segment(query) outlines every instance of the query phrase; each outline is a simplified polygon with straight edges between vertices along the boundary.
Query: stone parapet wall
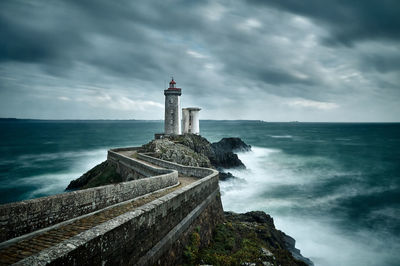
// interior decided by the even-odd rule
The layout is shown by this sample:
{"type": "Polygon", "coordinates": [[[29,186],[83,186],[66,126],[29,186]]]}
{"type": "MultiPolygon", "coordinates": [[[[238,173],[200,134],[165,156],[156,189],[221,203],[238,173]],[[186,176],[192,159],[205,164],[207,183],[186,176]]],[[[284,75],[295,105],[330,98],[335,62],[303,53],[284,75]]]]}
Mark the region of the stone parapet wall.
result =
{"type": "Polygon", "coordinates": [[[152,177],[93,188],[65,193],[56,195],[18,202],[0,205],[0,242],[32,232],[94,211],[161,189],[178,184],[178,172],[173,170],[162,169],[143,164],[139,167],[138,162],[127,157],[123,158],[117,156],[120,161],[126,161],[128,166],[134,165],[135,170],[140,168],[147,173],[153,173],[152,177]]]}
{"type": "Polygon", "coordinates": [[[194,167],[181,165],[176,163],[163,160],[153,157],[147,154],[145,154],[139,153],[137,157],[142,160],[164,168],[172,169],[176,170],[181,173],[188,176],[196,177],[200,178],[204,177],[208,175],[214,174],[218,175],[218,171],[215,170],[210,168],[194,167]]]}
{"type": "MultiPolygon", "coordinates": [[[[103,265],[150,265],[156,262],[183,236],[191,226],[193,222],[203,215],[204,210],[210,210],[209,206],[221,206],[218,181],[218,172],[214,170],[203,168],[204,171],[198,169],[184,170],[200,178],[199,180],[146,204],[80,234],[37,254],[20,261],[18,265],[35,265],[39,264],[64,265],[86,265],[90,264],[103,265]]],[[[173,261],[166,263],[173,266],[173,261]]],[[[183,169],[187,167],[176,165],[183,169]]],[[[222,212],[222,207],[216,208],[222,212]]]]}
{"type": "Polygon", "coordinates": [[[131,158],[126,156],[119,153],[120,149],[114,150],[108,150],[107,160],[112,163],[116,165],[116,170],[126,181],[136,179],[140,179],[140,178],[153,176],[166,173],[166,171],[171,171],[169,170],[163,169],[149,166],[140,161],[136,160],[135,158],[131,158]]]}

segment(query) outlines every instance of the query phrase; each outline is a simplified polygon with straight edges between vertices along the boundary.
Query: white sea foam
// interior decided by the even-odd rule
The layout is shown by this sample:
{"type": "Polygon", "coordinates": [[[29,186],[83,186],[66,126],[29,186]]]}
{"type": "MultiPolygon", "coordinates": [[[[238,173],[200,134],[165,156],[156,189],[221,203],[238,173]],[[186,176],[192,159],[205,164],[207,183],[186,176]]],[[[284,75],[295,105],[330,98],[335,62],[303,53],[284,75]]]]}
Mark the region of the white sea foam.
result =
{"type": "Polygon", "coordinates": [[[272,138],[293,138],[293,136],[289,135],[268,135],[272,138]]]}
{"type": "MultiPolygon", "coordinates": [[[[239,157],[248,168],[244,170],[227,170],[239,178],[221,182],[222,198],[224,209],[239,212],[244,212],[252,210],[263,210],[273,216],[277,227],[295,238],[297,242],[297,247],[301,250],[303,255],[313,260],[316,265],[396,265],[397,253],[400,247],[398,238],[389,236],[383,231],[372,232],[355,228],[350,233],[338,227],[337,223],[340,218],[327,215],[323,216],[307,213],[308,210],[329,208],[337,204],[338,200],[363,195],[369,195],[395,189],[397,187],[378,188],[364,187],[358,184],[337,188],[317,197],[308,197],[306,193],[319,183],[340,178],[362,178],[362,173],[352,173],[344,171],[336,162],[328,158],[311,156],[305,156],[286,154],[280,150],[252,147],[253,152],[239,153],[239,157]],[[299,195],[285,190],[293,187],[304,193],[299,195]]],[[[394,215],[389,209],[385,214],[394,215]]],[[[378,211],[377,215],[382,215],[378,211]]]]}
{"type": "Polygon", "coordinates": [[[292,216],[284,216],[274,215],[276,227],[295,238],[296,240],[296,245],[301,251],[304,256],[308,256],[316,265],[330,266],[343,265],[361,265],[370,266],[393,265],[398,261],[398,252],[400,246],[396,237],[380,232],[373,232],[354,228],[354,232],[349,233],[340,230],[328,219],[314,217],[308,218],[292,216]]]}
{"type": "Polygon", "coordinates": [[[54,160],[71,160],[72,162],[69,167],[69,168],[60,173],[29,176],[18,180],[18,184],[9,184],[10,186],[21,185],[32,185],[38,188],[28,193],[27,198],[34,198],[40,196],[62,193],[65,189],[71,180],[78,178],[78,177],[106,159],[107,153],[106,149],[97,149],[99,150],[94,150],[78,152],[67,152],[50,154],[28,155],[21,156],[19,161],[21,165],[24,165],[26,159],[32,163],[44,162],[54,160]]]}

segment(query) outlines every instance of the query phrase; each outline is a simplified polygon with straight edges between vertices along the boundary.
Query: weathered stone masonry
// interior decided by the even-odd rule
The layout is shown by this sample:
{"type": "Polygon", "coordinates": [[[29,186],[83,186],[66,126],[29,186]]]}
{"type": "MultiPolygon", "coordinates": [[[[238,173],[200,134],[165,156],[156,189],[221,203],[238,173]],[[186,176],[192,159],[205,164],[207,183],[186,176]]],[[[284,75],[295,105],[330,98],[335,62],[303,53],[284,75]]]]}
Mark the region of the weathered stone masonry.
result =
{"type": "MultiPolygon", "coordinates": [[[[125,167],[141,167],[153,165],[154,171],[170,171],[155,177],[145,178],[128,182],[121,184],[143,183],[142,188],[146,191],[155,189],[155,185],[151,182],[143,182],[147,180],[158,180],[164,187],[173,183],[167,180],[175,180],[178,172],[184,175],[198,177],[199,180],[164,196],[92,228],[66,240],[43,251],[18,262],[17,265],[47,264],[54,265],[80,265],[97,264],[110,265],[114,264],[123,265],[151,265],[157,263],[164,265],[173,265],[181,258],[183,247],[188,242],[188,237],[195,227],[200,228],[203,243],[210,241],[212,230],[222,217],[222,208],[219,191],[218,180],[218,172],[212,169],[188,167],[157,159],[144,154],[138,154],[137,158],[150,164],[144,164],[137,160],[119,154],[117,150],[109,150],[108,159],[125,167]]],[[[78,192],[86,194],[89,189],[78,192]]],[[[103,189],[110,186],[105,186],[95,189],[103,189]]],[[[110,191],[110,195],[119,191],[110,191]]],[[[130,189],[135,190],[131,185],[130,189]]]]}
{"type": "Polygon", "coordinates": [[[32,232],[85,214],[152,192],[178,183],[178,172],[171,170],[152,167],[148,165],[140,164],[137,160],[118,154],[113,151],[109,151],[108,157],[115,163],[121,162],[125,164],[121,168],[130,169],[125,172],[137,171],[138,169],[149,176],[152,172],[152,177],[148,178],[82,190],[13,203],[0,205],[0,242],[32,232]]]}

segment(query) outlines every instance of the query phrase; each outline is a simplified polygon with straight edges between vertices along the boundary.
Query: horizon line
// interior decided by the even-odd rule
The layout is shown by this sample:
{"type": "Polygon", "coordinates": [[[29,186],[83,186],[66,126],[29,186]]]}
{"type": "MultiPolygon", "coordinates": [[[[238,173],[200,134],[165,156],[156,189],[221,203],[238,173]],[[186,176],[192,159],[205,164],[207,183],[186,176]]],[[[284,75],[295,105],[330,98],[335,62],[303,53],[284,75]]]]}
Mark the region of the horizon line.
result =
{"type": "MultiPolygon", "coordinates": [[[[400,123],[400,121],[295,121],[297,120],[289,121],[269,121],[257,119],[200,119],[200,121],[247,121],[267,123],[400,123]]],[[[29,118],[6,118],[0,117],[0,121],[15,121],[19,120],[40,121],[162,121],[165,119],[108,119],[75,119],[71,118],[63,119],[51,119],[29,118]]]]}

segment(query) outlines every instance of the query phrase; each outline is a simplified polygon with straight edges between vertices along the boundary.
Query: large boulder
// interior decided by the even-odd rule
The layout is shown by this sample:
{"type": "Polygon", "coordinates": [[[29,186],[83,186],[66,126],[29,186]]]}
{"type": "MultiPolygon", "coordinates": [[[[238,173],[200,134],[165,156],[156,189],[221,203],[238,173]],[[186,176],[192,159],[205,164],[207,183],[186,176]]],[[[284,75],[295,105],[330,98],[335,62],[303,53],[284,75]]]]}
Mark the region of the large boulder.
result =
{"type": "Polygon", "coordinates": [[[168,138],[175,143],[178,143],[188,147],[197,153],[203,154],[204,155],[208,158],[212,157],[213,155],[213,151],[211,143],[205,138],[199,135],[191,134],[185,134],[183,135],[172,136],[168,138]]]}
{"type": "Polygon", "coordinates": [[[251,146],[242,141],[240,138],[236,138],[230,137],[232,138],[224,138],[219,141],[220,142],[212,143],[212,147],[214,151],[223,152],[238,152],[251,151],[251,146]]]}
{"type": "Polygon", "coordinates": [[[210,158],[211,163],[218,168],[230,168],[234,167],[239,168],[245,168],[245,166],[234,151],[235,152],[251,151],[251,146],[246,144],[239,138],[224,138],[217,142],[211,144],[211,148],[213,152],[210,158]]]}

